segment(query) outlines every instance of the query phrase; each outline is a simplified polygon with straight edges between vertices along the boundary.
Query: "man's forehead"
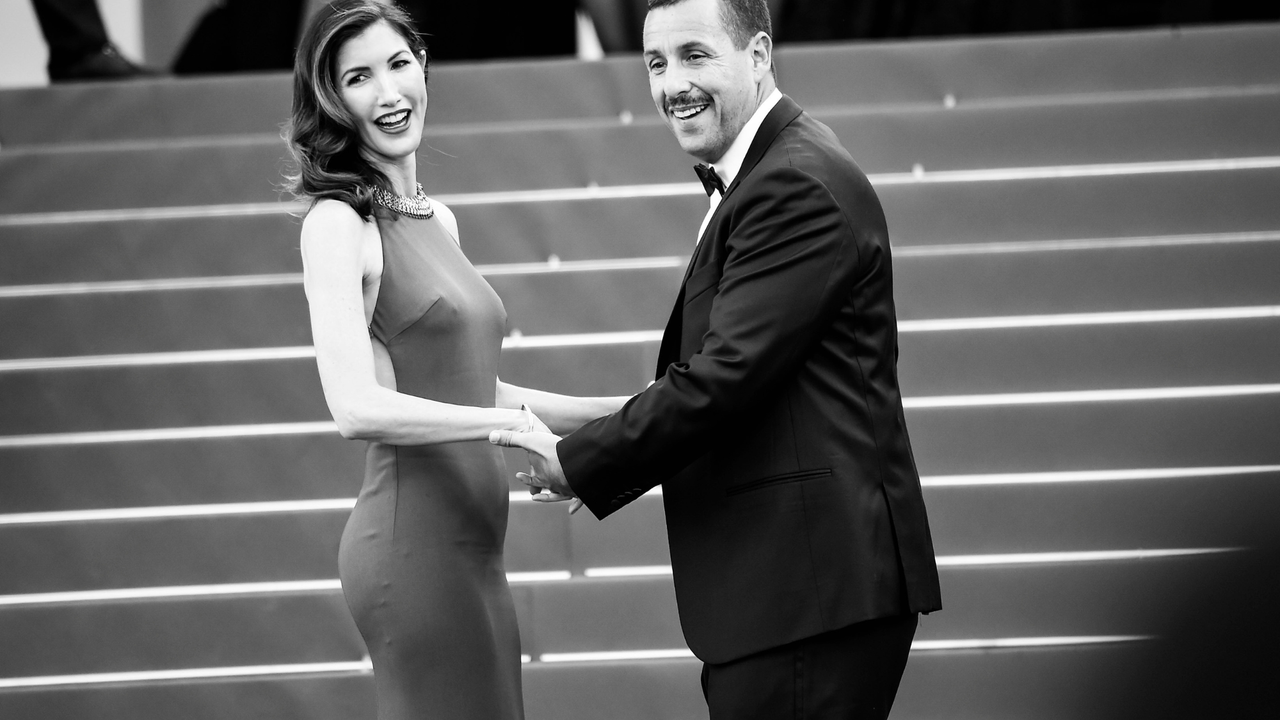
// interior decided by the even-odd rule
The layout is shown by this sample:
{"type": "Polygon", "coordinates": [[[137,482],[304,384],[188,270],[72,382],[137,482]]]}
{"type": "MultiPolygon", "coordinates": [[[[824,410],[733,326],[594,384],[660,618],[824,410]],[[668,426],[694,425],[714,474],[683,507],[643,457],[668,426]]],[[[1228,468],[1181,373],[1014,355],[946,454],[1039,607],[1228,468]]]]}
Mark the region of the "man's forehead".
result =
{"type": "Polygon", "coordinates": [[[725,24],[719,0],[684,0],[675,4],[654,9],[646,16],[643,33],[643,42],[646,52],[652,47],[676,47],[697,43],[711,44],[730,39],[725,24]]]}

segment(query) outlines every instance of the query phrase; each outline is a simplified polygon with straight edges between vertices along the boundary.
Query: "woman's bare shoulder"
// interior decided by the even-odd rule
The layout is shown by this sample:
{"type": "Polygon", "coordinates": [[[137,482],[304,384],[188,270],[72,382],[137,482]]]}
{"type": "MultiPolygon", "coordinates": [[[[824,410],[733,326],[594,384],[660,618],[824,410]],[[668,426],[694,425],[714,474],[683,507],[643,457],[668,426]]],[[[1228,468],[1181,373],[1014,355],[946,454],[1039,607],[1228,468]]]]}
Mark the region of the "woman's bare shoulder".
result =
{"type": "Polygon", "coordinates": [[[455,242],[460,244],[460,237],[457,219],[452,210],[446,205],[436,200],[432,199],[432,205],[437,217],[441,223],[451,235],[455,242]]]}
{"type": "Polygon", "coordinates": [[[364,219],[348,204],[339,200],[325,199],[318,202],[312,207],[303,220],[301,233],[304,245],[340,245],[349,242],[359,243],[369,231],[376,232],[376,225],[364,219]]]}

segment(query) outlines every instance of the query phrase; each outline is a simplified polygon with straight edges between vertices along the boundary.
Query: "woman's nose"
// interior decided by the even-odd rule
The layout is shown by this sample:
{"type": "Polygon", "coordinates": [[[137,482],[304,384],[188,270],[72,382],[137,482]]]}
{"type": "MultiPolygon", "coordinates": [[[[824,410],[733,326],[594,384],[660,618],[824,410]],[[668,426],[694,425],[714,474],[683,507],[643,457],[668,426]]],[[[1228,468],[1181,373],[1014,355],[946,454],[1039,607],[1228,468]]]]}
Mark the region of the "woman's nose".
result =
{"type": "Polygon", "coordinates": [[[396,103],[400,99],[401,95],[398,87],[392,78],[386,75],[382,75],[376,78],[377,99],[380,104],[389,105],[396,103]]]}

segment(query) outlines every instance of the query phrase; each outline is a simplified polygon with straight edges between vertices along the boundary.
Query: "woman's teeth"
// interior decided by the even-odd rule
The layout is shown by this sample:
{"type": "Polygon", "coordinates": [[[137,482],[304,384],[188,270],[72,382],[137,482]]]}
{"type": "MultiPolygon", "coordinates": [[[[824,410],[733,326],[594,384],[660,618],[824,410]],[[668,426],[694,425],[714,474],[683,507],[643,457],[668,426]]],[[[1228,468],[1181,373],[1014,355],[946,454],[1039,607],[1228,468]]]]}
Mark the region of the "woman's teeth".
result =
{"type": "Polygon", "coordinates": [[[402,125],[407,123],[409,115],[408,109],[385,115],[375,119],[375,123],[380,127],[387,129],[394,129],[402,125]]]}

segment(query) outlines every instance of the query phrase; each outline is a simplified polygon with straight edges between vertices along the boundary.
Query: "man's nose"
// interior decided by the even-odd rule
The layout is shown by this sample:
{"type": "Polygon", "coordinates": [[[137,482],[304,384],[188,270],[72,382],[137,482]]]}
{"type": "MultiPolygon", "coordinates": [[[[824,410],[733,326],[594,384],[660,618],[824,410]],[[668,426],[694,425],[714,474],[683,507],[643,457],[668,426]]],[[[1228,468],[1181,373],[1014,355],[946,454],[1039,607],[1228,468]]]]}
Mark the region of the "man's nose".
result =
{"type": "Polygon", "coordinates": [[[688,92],[692,86],[690,80],[690,73],[683,69],[678,64],[674,64],[667,69],[663,76],[663,90],[668,102],[682,94],[688,92]]]}

